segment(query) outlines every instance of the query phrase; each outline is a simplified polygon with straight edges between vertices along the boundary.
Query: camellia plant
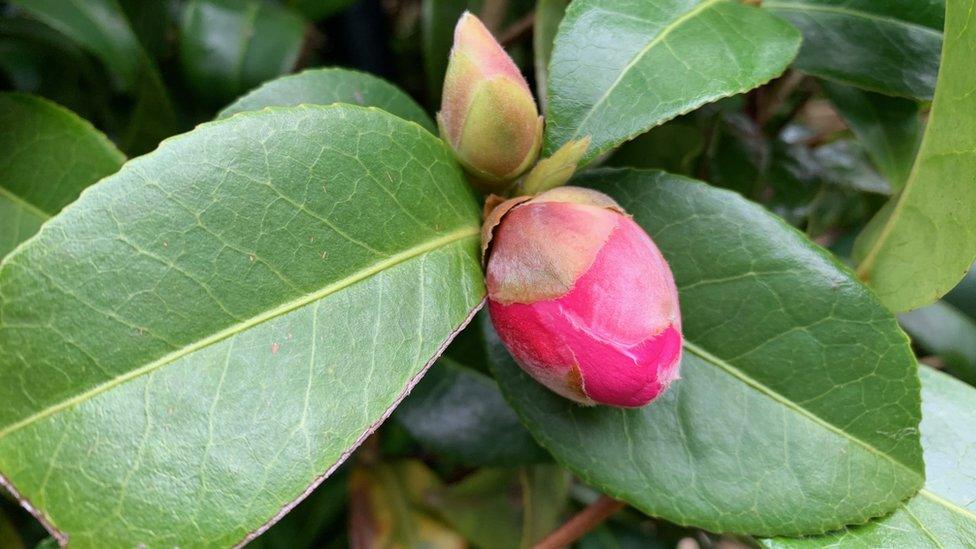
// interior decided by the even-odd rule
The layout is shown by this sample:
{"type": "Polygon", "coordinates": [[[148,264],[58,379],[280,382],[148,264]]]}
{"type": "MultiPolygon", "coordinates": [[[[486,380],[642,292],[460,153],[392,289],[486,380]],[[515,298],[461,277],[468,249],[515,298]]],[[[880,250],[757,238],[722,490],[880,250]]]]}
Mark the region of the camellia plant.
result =
{"type": "Polygon", "coordinates": [[[170,0],[165,2],[12,0],[0,8],[0,485],[0,546],[143,547],[605,547],[976,547],[976,275],[967,273],[976,256],[976,0],[478,0],[170,0]]]}

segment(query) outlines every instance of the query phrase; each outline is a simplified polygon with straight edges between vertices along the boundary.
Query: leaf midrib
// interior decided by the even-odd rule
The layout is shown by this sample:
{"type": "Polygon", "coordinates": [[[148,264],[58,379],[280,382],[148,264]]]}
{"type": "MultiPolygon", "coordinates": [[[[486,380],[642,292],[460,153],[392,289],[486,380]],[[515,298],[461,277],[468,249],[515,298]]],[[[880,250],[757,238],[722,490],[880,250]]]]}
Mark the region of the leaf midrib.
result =
{"type": "Polygon", "coordinates": [[[467,238],[480,237],[480,228],[476,226],[467,226],[439,237],[414,246],[375,263],[346,277],[325,286],[319,290],[305,295],[225,328],[209,336],[190,343],[140,367],[110,379],[83,392],[57,403],[6,426],[0,430],[0,439],[41,420],[56,414],[62,410],[77,405],[126,382],[159,369],[185,356],[236,335],[262,323],[284,315],[319,300],[392,267],[467,238]]]}
{"type": "Polygon", "coordinates": [[[659,33],[645,46],[638,51],[627,65],[625,65],[618,76],[602,95],[588,110],[577,126],[570,140],[577,138],[580,132],[594,112],[602,105],[620,84],[632,68],[652,49],[663,41],[671,32],[695,16],[723,0],[706,0],[686,12],[661,29],[659,33]]]}
{"type": "Polygon", "coordinates": [[[792,11],[801,11],[831,13],[843,15],[896,25],[918,30],[942,37],[943,33],[937,30],[919,23],[905,20],[892,16],[881,15],[876,13],[835,6],[792,2],[788,0],[767,0],[762,3],[762,7],[766,9],[776,9],[792,11]]]}
{"type": "Polygon", "coordinates": [[[900,468],[907,471],[912,475],[921,479],[925,477],[907,465],[875,447],[871,444],[849,433],[826,421],[805,408],[747,374],[740,369],[717,357],[693,343],[686,338],[684,342],[684,348],[706,361],[714,365],[732,375],[754,389],[786,407],[793,410],[818,425],[844,438],[854,442],[863,448],[869,453],[883,457],[900,468]]]}

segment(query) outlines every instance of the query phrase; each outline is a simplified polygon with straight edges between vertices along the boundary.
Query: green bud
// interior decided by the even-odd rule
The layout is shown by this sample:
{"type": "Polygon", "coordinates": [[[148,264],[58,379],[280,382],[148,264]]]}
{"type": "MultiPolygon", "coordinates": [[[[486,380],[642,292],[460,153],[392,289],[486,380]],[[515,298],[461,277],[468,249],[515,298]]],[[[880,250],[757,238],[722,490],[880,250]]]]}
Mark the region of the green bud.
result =
{"type": "Polygon", "coordinates": [[[442,138],[451,146],[460,162],[473,177],[475,183],[485,191],[500,191],[506,188],[535,162],[541,145],[542,121],[527,83],[512,60],[479,19],[466,12],[458,22],[445,80],[441,109],[437,116],[442,138]]]}

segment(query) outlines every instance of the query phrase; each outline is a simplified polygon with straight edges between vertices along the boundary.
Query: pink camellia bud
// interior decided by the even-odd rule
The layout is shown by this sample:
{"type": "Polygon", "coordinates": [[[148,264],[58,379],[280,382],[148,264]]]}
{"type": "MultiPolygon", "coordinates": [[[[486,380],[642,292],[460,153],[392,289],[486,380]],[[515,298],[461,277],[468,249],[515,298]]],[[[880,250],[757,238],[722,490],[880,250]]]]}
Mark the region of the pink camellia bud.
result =
{"type": "Polygon", "coordinates": [[[465,12],[456,26],[453,45],[445,78],[441,109],[437,116],[442,138],[451,146],[459,160],[483,190],[499,190],[504,188],[534,163],[541,145],[542,121],[527,83],[509,56],[477,17],[465,12]]]}
{"type": "Polygon", "coordinates": [[[678,374],[682,345],[681,321],[676,287],[668,264],[650,237],[610,198],[600,192],[574,187],[559,187],[534,197],[517,197],[493,208],[482,231],[487,260],[488,303],[492,322],[503,343],[523,369],[535,379],[562,396],[587,405],[600,404],[622,407],[641,407],[663,393],[678,374]]]}

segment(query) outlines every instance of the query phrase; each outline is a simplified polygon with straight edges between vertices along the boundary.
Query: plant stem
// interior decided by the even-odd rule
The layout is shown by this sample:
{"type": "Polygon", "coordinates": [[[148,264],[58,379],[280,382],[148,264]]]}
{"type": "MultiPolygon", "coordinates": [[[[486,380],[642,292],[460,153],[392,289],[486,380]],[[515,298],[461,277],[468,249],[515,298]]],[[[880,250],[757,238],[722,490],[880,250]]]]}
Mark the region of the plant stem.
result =
{"type": "Polygon", "coordinates": [[[608,518],[626,506],[626,503],[602,494],[598,499],[570,519],[533,547],[536,549],[556,549],[568,546],[596,527],[608,518]]]}
{"type": "Polygon", "coordinates": [[[535,16],[535,12],[533,11],[527,14],[507,27],[501,34],[499,41],[502,45],[506,47],[519,40],[523,37],[528,35],[533,28],[535,16]]]}

